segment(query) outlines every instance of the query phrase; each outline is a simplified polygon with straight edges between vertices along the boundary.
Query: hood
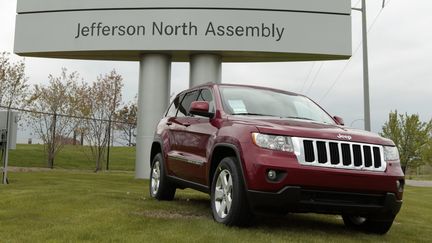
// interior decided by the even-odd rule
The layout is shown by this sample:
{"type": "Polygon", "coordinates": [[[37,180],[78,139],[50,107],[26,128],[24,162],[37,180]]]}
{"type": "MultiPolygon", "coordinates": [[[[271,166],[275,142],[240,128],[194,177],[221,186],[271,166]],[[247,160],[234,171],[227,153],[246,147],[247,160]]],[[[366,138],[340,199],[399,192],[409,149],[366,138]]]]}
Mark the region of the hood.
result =
{"type": "Polygon", "coordinates": [[[283,135],[295,137],[301,137],[321,139],[332,140],[337,140],[351,142],[356,142],[373,144],[388,145],[392,146],[395,144],[390,140],[382,137],[375,133],[357,129],[342,126],[334,124],[325,124],[314,121],[295,119],[268,117],[240,116],[230,116],[229,120],[235,123],[239,123],[253,125],[258,129],[260,133],[283,135]]]}

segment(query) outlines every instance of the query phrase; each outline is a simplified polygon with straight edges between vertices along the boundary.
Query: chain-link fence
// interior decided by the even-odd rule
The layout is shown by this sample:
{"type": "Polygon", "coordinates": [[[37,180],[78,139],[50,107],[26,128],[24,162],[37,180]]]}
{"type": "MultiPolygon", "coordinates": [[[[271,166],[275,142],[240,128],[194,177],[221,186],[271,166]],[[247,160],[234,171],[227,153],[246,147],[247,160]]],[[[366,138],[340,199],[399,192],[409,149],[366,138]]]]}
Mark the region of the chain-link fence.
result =
{"type": "MultiPolygon", "coordinates": [[[[93,114],[93,117],[80,116],[67,114],[46,112],[17,108],[10,109],[19,112],[18,141],[17,149],[10,151],[9,165],[21,167],[40,167],[74,169],[107,170],[134,170],[135,146],[135,137],[136,123],[115,120],[115,115],[105,116],[107,119],[102,118],[104,114],[93,114]]],[[[0,109],[7,109],[9,108],[0,105],[0,109]]]]}

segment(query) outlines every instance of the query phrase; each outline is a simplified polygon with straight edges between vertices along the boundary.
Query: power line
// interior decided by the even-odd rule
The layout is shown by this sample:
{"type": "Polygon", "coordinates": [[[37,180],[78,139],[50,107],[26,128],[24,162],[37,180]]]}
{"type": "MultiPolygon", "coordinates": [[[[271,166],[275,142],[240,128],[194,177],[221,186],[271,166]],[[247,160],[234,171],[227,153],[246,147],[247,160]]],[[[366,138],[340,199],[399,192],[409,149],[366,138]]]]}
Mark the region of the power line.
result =
{"type": "Polygon", "coordinates": [[[359,43],[354,53],[350,59],[346,62],[343,68],[334,81],[331,86],[326,92],[323,96],[319,101],[318,103],[319,103],[327,97],[327,96],[334,87],[339,80],[342,76],[348,67],[351,62],[353,58],[357,53],[359,51],[362,44],[362,42],[359,43]]]}
{"type": "MultiPolygon", "coordinates": [[[[310,90],[315,82],[317,77],[318,77],[318,75],[320,72],[323,64],[322,64],[319,70],[316,74],[313,82],[312,83],[309,87],[308,92],[307,90],[306,95],[310,90]]],[[[354,4],[354,7],[356,7],[361,1],[362,0],[358,0],[357,3],[354,4]]],[[[349,63],[351,59],[350,59],[348,63],[349,63]]],[[[360,42],[360,44],[359,47],[361,44],[360,42]]],[[[303,88],[302,89],[303,91],[303,88]]]]}
{"type": "Polygon", "coordinates": [[[324,64],[324,62],[321,62],[320,66],[316,74],[315,75],[313,80],[312,81],[312,82],[309,87],[305,93],[306,94],[308,94],[310,90],[316,81],[319,74],[322,69],[322,68],[324,64]]]}
{"type": "Polygon", "coordinates": [[[354,4],[354,7],[357,7],[358,5],[361,1],[362,0],[358,0],[357,3],[354,4]]]}
{"type": "MultiPolygon", "coordinates": [[[[354,53],[351,57],[347,62],[330,87],[319,101],[320,102],[326,98],[327,96],[331,91],[342,76],[351,62],[353,58],[359,50],[363,42],[361,40],[354,53]]],[[[367,32],[369,33],[372,30],[381,14],[382,13],[384,8],[381,8],[379,12],[375,17],[372,23],[369,27],[367,32]]],[[[389,4],[390,0],[388,0],[386,4],[386,6],[389,4]]]]}
{"type": "Polygon", "coordinates": [[[303,83],[303,84],[300,90],[298,91],[302,92],[304,88],[305,85],[309,79],[316,64],[316,62],[313,62],[313,64],[309,71],[307,76],[303,83]]]}

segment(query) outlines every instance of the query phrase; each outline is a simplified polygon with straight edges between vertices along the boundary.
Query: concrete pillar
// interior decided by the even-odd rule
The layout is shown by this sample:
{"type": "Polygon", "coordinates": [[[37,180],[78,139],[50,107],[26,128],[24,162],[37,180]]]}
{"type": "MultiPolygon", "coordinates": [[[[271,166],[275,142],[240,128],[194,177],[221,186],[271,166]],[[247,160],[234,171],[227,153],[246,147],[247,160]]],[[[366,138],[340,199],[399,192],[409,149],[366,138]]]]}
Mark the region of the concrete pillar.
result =
{"type": "Polygon", "coordinates": [[[136,157],[135,178],[148,179],[150,175],[150,152],[156,125],[160,120],[169,103],[171,68],[171,60],[170,56],[159,54],[147,54],[142,56],[140,63],[139,85],[138,96],[138,111],[136,147],[136,157]]]}
{"type": "Polygon", "coordinates": [[[190,61],[190,87],[193,87],[202,84],[210,82],[217,83],[221,83],[222,65],[222,59],[220,56],[211,54],[199,54],[191,56],[190,61]]]}

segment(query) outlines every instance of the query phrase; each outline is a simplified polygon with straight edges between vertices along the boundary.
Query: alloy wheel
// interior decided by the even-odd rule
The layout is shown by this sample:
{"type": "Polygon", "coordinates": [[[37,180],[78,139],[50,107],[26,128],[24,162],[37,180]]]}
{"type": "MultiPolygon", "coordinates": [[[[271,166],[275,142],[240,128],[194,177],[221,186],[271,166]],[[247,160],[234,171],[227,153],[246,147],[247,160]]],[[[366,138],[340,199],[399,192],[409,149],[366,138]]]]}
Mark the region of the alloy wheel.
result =
{"type": "Polygon", "coordinates": [[[153,166],[152,172],[151,185],[152,195],[156,195],[159,189],[160,181],[160,173],[161,171],[160,166],[160,162],[158,161],[156,161],[153,166]]]}
{"type": "Polygon", "coordinates": [[[214,202],[216,211],[219,217],[223,219],[224,218],[229,214],[231,207],[233,199],[232,197],[233,195],[232,191],[233,187],[232,175],[231,174],[227,169],[223,169],[225,170],[221,171],[218,177],[215,188],[215,198],[214,202]]]}

